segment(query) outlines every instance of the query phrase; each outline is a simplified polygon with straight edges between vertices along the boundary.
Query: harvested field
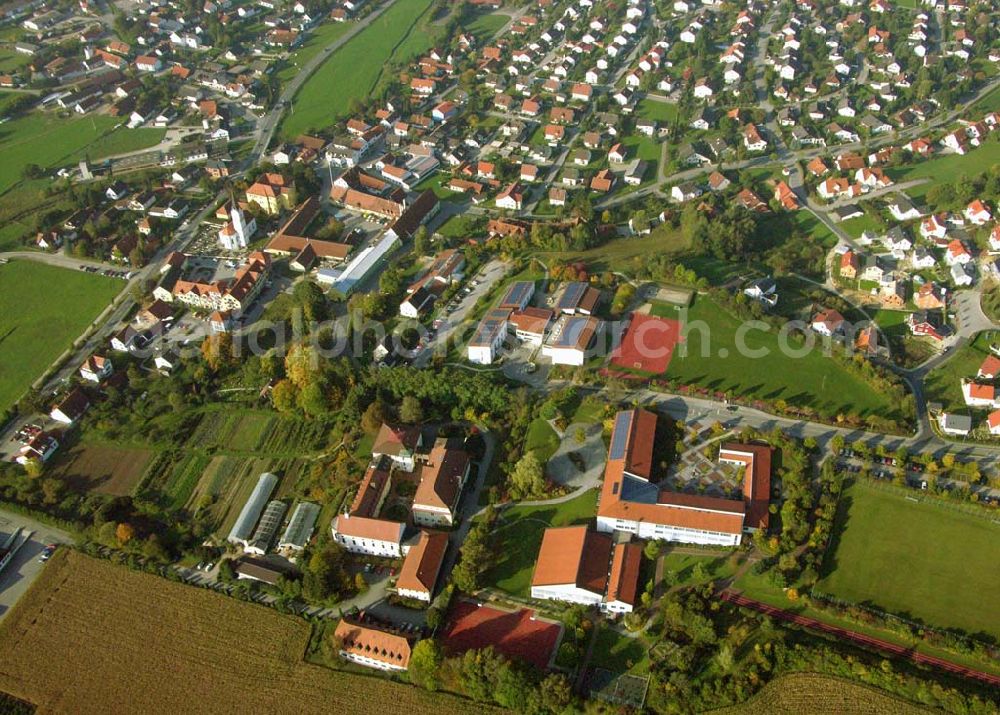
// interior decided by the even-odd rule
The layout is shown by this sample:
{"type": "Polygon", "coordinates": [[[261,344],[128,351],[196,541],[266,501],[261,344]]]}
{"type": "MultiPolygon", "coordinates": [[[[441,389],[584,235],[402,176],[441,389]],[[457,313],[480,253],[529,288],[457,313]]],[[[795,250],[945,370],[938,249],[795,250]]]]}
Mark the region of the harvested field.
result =
{"type": "Polygon", "coordinates": [[[431,693],[377,677],[335,671],[302,661],[311,632],[307,622],[205,590],[192,588],[63,549],[57,552],[31,589],[0,624],[0,690],[38,705],[39,713],[324,713],[367,712],[374,703],[392,703],[395,709],[413,714],[478,713],[489,708],[449,695],[431,693]]]}
{"type": "Polygon", "coordinates": [[[767,713],[771,715],[799,715],[806,712],[816,715],[849,715],[853,713],[872,715],[916,715],[930,711],[873,688],[830,676],[803,673],[784,676],[770,683],[747,702],[727,708],[711,711],[711,715],[741,715],[753,713],[767,713]]]}
{"type": "Polygon", "coordinates": [[[140,481],[150,462],[153,452],[145,449],[129,449],[109,446],[77,445],[61,456],[53,471],[54,475],[63,479],[73,487],[83,491],[93,491],[114,496],[129,495],[140,481]]]}
{"type": "Polygon", "coordinates": [[[560,637],[562,628],[560,624],[534,618],[534,612],[530,610],[506,611],[486,606],[480,606],[470,601],[461,601],[452,608],[442,638],[446,648],[451,654],[493,646],[498,652],[521,659],[541,669],[547,669],[560,637]]]}

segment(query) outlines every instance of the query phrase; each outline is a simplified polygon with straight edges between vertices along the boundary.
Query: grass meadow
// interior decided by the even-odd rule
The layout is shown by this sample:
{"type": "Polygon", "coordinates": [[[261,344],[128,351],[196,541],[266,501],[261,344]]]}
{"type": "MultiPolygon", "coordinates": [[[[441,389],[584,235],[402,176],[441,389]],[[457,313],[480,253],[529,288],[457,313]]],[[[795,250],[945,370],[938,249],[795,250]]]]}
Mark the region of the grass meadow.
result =
{"type": "Polygon", "coordinates": [[[124,287],[123,281],[82,272],[64,269],[29,261],[13,261],[0,267],[0,350],[0,410],[7,408],[17,400],[56,358],[60,356],[124,287]]]}
{"type": "Polygon", "coordinates": [[[958,628],[971,633],[980,632],[1000,638],[1000,572],[996,567],[996,545],[1000,537],[1000,526],[988,520],[948,509],[946,505],[930,499],[918,502],[862,482],[856,482],[843,492],[838,519],[838,532],[830,548],[819,589],[843,599],[858,603],[871,603],[881,608],[940,627],[958,628]]]}
{"type": "Polygon", "coordinates": [[[351,100],[366,98],[376,85],[387,63],[393,59],[406,59],[429,48],[433,39],[427,32],[417,32],[418,21],[431,5],[430,0],[398,0],[395,4],[330,56],[303,85],[293,100],[293,108],[282,123],[281,132],[286,137],[293,137],[309,131],[329,126],[345,116],[351,100]]]}

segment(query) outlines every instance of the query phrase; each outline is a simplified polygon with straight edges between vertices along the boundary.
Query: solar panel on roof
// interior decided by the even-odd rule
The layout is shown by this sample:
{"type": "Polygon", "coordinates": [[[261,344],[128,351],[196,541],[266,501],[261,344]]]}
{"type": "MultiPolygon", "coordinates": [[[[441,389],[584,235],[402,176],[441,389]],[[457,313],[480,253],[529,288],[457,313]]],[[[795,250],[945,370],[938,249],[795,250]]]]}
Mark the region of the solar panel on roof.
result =
{"type": "Polygon", "coordinates": [[[505,297],[500,305],[521,305],[527,302],[529,294],[534,288],[534,282],[520,281],[511,285],[507,292],[505,297]]]}
{"type": "Polygon", "coordinates": [[[573,282],[568,285],[561,296],[558,307],[561,309],[566,308],[575,308],[580,302],[587,288],[587,284],[582,282],[573,282]]]}
{"type": "Polygon", "coordinates": [[[659,493],[659,488],[652,483],[637,479],[626,475],[623,481],[621,499],[624,501],[651,504],[657,504],[659,493]]]}
{"type": "Polygon", "coordinates": [[[633,413],[630,411],[622,411],[616,416],[609,455],[610,460],[624,459],[625,451],[630,431],[632,417],[633,413]]]}

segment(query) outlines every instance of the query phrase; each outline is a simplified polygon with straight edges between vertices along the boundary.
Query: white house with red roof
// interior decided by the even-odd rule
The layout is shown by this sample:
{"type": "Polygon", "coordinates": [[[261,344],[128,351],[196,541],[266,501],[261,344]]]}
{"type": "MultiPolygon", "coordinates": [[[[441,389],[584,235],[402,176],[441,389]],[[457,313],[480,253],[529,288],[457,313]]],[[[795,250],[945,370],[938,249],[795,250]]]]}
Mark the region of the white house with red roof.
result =
{"type": "Polygon", "coordinates": [[[966,219],[975,225],[982,226],[992,220],[992,215],[988,207],[980,200],[977,199],[969,204],[963,212],[966,219]]]}
{"type": "Polygon", "coordinates": [[[954,239],[948,244],[945,255],[946,262],[949,266],[962,265],[969,263],[972,259],[971,254],[964,244],[958,239],[954,239]]]}
{"type": "Polygon", "coordinates": [[[843,315],[838,311],[834,309],[827,309],[818,313],[813,317],[811,325],[813,331],[823,336],[830,337],[842,331],[845,321],[843,315]]]}
{"type": "Polygon", "coordinates": [[[970,407],[989,408],[997,406],[996,390],[993,385],[982,384],[964,379],[961,384],[965,404],[970,407]]]}
{"type": "Polygon", "coordinates": [[[1000,410],[995,410],[989,414],[987,418],[987,424],[990,434],[995,436],[1000,435],[1000,410]]]}

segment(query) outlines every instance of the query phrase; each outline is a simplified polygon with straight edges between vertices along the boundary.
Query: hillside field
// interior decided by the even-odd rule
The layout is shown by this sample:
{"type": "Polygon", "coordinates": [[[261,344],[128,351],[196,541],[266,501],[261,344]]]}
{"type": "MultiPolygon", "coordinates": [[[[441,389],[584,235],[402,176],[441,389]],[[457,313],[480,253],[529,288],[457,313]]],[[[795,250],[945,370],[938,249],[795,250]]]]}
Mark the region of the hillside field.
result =
{"type": "Polygon", "coordinates": [[[126,285],[123,281],[92,274],[47,265],[31,261],[13,261],[0,267],[0,339],[0,386],[0,410],[6,409],[18,399],[55,359],[61,355],[126,285]]]}
{"type": "Polygon", "coordinates": [[[292,102],[292,112],[286,116],[281,128],[282,136],[290,137],[329,126],[346,115],[351,100],[366,98],[376,84],[386,64],[392,59],[407,59],[429,48],[432,39],[428,34],[415,31],[417,23],[430,6],[430,0],[396,0],[395,4],[331,55],[301,87],[292,102]]]}
{"type": "Polygon", "coordinates": [[[308,622],[209,591],[175,583],[64,549],[56,553],[26,595],[0,623],[0,690],[35,704],[41,712],[108,713],[114,712],[159,713],[283,712],[308,713],[367,712],[374,703],[393,703],[393,709],[413,715],[488,712],[482,705],[443,694],[434,694],[376,676],[356,675],[306,663],[303,658],[311,634],[308,622]]]}

